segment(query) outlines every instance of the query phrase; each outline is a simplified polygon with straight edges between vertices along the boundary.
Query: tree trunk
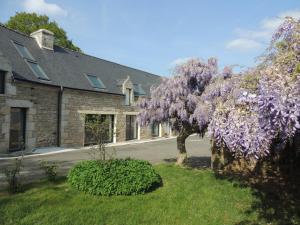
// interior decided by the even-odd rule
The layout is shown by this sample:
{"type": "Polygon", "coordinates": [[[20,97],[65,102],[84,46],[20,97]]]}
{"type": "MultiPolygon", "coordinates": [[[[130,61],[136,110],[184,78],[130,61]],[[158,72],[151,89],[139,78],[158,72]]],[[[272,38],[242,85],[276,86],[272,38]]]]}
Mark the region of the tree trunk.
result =
{"type": "Polygon", "coordinates": [[[179,165],[183,165],[186,162],[187,158],[187,154],[185,144],[186,138],[190,135],[184,132],[180,132],[180,133],[177,138],[177,148],[179,152],[179,154],[177,158],[177,163],[175,164],[179,165]]]}

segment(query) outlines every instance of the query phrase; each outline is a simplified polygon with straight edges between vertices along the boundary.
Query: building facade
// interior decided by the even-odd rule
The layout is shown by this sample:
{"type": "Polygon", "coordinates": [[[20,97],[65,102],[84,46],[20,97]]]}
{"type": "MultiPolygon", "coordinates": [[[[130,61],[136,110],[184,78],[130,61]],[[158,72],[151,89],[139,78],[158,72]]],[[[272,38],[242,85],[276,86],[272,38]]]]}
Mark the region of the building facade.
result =
{"type": "Polygon", "coordinates": [[[108,123],[108,141],[113,143],[138,139],[146,139],[162,136],[169,136],[171,132],[168,125],[153,124],[148,127],[140,127],[135,120],[138,110],[136,103],[139,99],[149,97],[151,86],[159,85],[162,77],[124,66],[70,50],[54,45],[54,34],[44,29],[33,33],[29,36],[9,29],[1,25],[0,30],[0,153],[4,153],[16,151],[23,149],[30,151],[35,148],[56,146],[67,147],[77,147],[94,144],[93,138],[86,126],[87,121],[94,118],[105,119],[108,123]]]}

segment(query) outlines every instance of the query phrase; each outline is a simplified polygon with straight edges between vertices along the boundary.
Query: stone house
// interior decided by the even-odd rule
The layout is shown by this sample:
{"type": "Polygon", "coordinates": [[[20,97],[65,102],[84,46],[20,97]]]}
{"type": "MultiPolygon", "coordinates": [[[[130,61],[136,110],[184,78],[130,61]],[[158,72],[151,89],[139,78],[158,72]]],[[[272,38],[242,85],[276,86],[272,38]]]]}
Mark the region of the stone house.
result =
{"type": "Polygon", "coordinates": [[[162,80],[159,76],[67,49],[55,45],[53,33],[44,29],[36,31],[29,36],[7,28],[0,24],[0,154],[19,150],[23,148],[30,150],[40,147],[60,146],[65,147],[78,147],[93,144],[93,138],[89,135],[85,125],[87,119],[93,117],[106,118],[109,122],[109,142],[115,143],[135,139],[146,139],[158,136],[169,135],[170,131],[168,125],[163,125],[154,124],[148,127],[141,127],[135,122],[138,109],[135,105],[139,98],[148,97],[151,86],[159,84],[162,80]]]}

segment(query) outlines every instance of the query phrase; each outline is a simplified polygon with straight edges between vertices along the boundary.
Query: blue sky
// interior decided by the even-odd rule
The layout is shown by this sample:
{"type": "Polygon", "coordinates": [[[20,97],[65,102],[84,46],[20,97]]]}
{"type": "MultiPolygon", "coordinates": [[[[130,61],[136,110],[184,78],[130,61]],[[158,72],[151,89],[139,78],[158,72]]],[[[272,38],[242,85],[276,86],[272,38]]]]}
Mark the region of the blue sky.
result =
{"type": "Polygon", "coordinates": [[[157,74],[167,76],[169,75],[173,66],[191,57],[196,57],[204,59],[213,56],[218,58],[220,66],[237,64],[243,69],[254,65],[256,56],[260,55],[266,47],[272,33],[285,16],[291,16],[300,18],[300,0],[254,0],[244,1],[236,0],[220,1],[212,0],[206,1],[188,0],[184,1],[174,0],[87,0],[83,1],[65,0],[0,0],[1,11],[0,20],[2,24],[18,11],[35,12],[48,15],[52,20],[56,20],[67,32],[69,37],[86,53],[101,58],[157,74]]]}

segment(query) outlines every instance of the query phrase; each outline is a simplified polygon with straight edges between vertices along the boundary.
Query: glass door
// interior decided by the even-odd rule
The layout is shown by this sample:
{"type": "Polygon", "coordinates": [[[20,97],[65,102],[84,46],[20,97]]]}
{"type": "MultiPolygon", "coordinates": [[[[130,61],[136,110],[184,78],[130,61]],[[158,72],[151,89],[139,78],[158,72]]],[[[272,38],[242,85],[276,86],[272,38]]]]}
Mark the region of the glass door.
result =
{"type": "Polygon", "coordinates": [[[137,139],[137,130],[138,126],[137,128],[136,116],[134,115],[126,115],[126,140],[130,140],[137,139]]]}
{"type": "Polygon", "coordinates": [[[25,135],[26,115],[26,109],[24,108],[11,108],[10,123],[10,136],[9,147],[10,151],[14,151],[23,150],[25,147],[25,135]]]}
{"type": "Polygon", "coordinates": [[[159,124],[157,123],[152,123],[151,127],[151,131],[152,137],[158,137],[159,135],[159,124]]]}
{"type": "Polygon", "coordinates": [[[107,115],[91,114],[87,114],[85,117],[85,139],[84,144],[85,146],[90,145],[95,145],[101,139],[102,139],[104,143],[109,143],[113,142],[114,130],[114,115],[107,115]]]}

